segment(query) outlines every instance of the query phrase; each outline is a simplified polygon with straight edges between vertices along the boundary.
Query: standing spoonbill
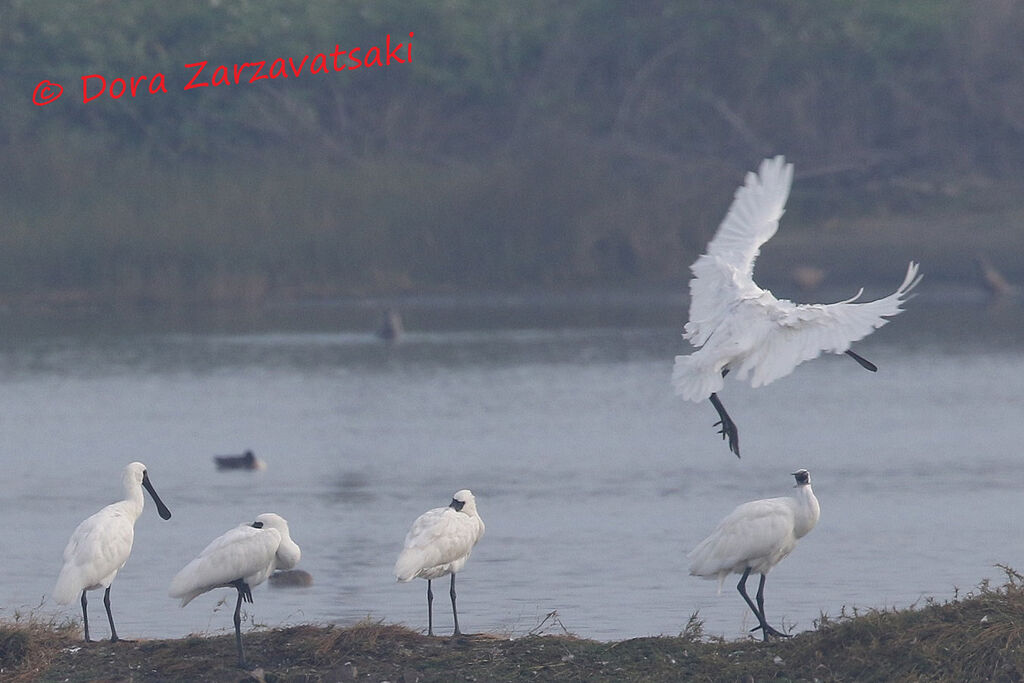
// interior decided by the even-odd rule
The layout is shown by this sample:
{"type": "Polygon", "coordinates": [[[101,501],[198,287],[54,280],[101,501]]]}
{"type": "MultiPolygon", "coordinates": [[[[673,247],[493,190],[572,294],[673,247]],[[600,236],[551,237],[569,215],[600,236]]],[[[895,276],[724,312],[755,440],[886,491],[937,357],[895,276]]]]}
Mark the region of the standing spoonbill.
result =
{"type": "Polygon", "coordinates": [[[240,630],[240,610],[243,600],[252,603],[251,588],[262,583],[277,569],[291,569],[298,563],[301,553],[299,546],[291,539],[287,521],[275,513],[265,513],[256,517],[254,522],[237,526],[214,540],[172,579],[169,590],[170,597],[180,599],[182,608],[199,595],[215,588],[230,587],[237,589],[237,600],[234,615],[234,623],[239,667],[247,668],[240,630]]]}
{"type": "Polygon", "coordinates": [[[721,521],[713,532],[689,553],[691,575],[719,579],[719,595],[725,579],[730,573],[743,574],[736,588],[757,618],[760,625],[751,630],[761,629],[765,641],[769,636],[788,637],[767,624],[764,610],[763,593],[767,573],[795,548],[797,541],[813,529],[820,516],[819,504],[811,488],[809,473],[805,468],[792,473],[796,480],[797,496],[757,500],[740,505],[721,521]],[[746,581],[752,570],[761,574],[755,605],[746,592],[746,581]]]}
{"type": "Polygon", "coordinates": [[[873,373],[878,367],[849,349],[851,343],[862,339],[888,322],[887,318],[898,314],[911,289],[920,281],[917,263],[910,262],[904,281],[892,295],[870,302],[855,303],[863,290],[850,299],[831,304],[800,304],[778,299],[753,281],[753,266],[761,246],[776,233],[791,186],[793,167],[780,156],[762,161],[758,175],[748,173],[744,185],[737,190],[731,206],[705,253],[691,267],[689,322],[685,325],[683,337],[699,350],[685,356],[676,356],[672,379],[676,394],[695,403],[709,398],[719,416],[720,434],[728,441],[729,449],[739,457],[738,430],[716,393],[723,388],[725,376],[733,369],[741,381],[749,375],[752,387],[758,387],[790,374],[800,363],[817,357],[823,352],[848,355],[873,373]]]}
{"type": "Polygon", "coordinates": [[[63,554],[63,565],[52,594],[58,604],[70,604],[79,594],[82,609],[85,641],[91,642],[87,610],[87,591],[105,587],[103,600],[110,627],[111,643],[119,640],[110,609],[110,587],[118,572],[128,560],[133,545],[134,526],[144,507],[143,488],[151,495],[162,519],[169,519],[171,514],[158,495],[150,482],[145,464],[134,462],[124,468],[122,478],[125,500],[108,505],[79,524],[71,536],[63,554]]]}
{"type": "Polygon", "coordinates": [[[408,582],[417,577],[427,579],[428,625],[428,635],[433,636],[431,580],[451,574],[450,591],[454,622],[454,635],[461,635],[458,622],[456,605],[455,574],[463,568],[470,556],[472,549],[484,534],[485,526],[477,511],[474,497],[470,490],[464,489],[455,493],[449,506],[431,509],[416,519],[405,538],[404,547],[395,564],[394,573],[399,582],[408,582]]]}

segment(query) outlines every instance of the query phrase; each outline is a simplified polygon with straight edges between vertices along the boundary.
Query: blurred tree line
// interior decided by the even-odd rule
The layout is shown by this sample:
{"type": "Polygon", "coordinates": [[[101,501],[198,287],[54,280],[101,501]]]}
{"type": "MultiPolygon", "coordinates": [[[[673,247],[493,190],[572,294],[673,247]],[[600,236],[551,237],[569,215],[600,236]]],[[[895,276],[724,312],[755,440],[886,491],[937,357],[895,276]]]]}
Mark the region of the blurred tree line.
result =
{"type": "Polygon", "coordinates": [[[797,163],[799,191],[821,195],[794,208],[797,224],[870,201],[873,211],[916,210],[967,195],[979,178],[998,182],[1018,176],[1024,155],[1024,8],[1012,0],[827,0],[811,3],[800,0],[657,0],[641,4],[603,0],[322,0],[58,1],[0,0],[0,291],[89,288],[114,297],[226,299],[363,290],[686,279],[686,267],[715,228],[742,173],[764,156],[782,152],[797,163]],[[183,91],[195,61],[221,65],[310,55],[411,40],[411,63],[183,91]],[[169,92],[82,103],[81,77],[91,74],[125,78],[163,72],[169,92]],[[33,88],[44,78],[64,85],[62,99],[41,108],[31,103],[33,88]]]}

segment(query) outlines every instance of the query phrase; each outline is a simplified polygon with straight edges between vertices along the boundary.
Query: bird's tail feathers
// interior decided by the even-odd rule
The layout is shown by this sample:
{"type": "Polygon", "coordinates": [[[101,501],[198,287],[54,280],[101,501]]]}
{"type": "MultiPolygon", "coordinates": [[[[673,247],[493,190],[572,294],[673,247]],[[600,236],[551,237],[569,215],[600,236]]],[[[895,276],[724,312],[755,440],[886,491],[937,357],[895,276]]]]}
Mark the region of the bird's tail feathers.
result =
{"type": "Polygon", "coordinates": [[[61,572],[53,590],[50,596],[59,604],[64,605],[69,604],[77,598],[81,591],[80,587],[75,579],[74,572],[65,567],[61,572]]]}
{"type": "Polygon", "coordinates": [[[182,600],[179,606],[183,607],[199,595],[212,588],[204,581],[197,580],[197,575],[201,575],[203,566],[203,558],[195,558],[173,577],[168,590],[169,597],[182,600]]]}
{"type": "Polygon", "coordinates": [[[696,354],[675,356],[672,378],[672,383],[677,395],[682,396],[685,400],[697,402],[707,399],[712,393],[720,391],[724,383],[721,371],[717,371],[712,367],[708,367],[697,358],[695,358],[696,354]]]}
{"type": "Polygon", "coordinates": [[[696,562],[691,567],[689,571],[690,575],[709,580],[717,580],[717,594],[721,595],[726,577],[731,573],[727,570],[719,571],[710,570],[696,566],[696,562]]]}
{"type": "Polygon", "coordinates": [[[172,595],[169,597],[176,598],[180,598],[181,600],[179,606],[184,607],[188,604],[194,599],[206,591],[204,590],[197,590],[184,595],[172,595]]]}
{"type": "Polygon", "coordinates": [[[401,553],[396,562],[394,569],[394,574],[399,582],[408,582],[415,578],[419,571],[422,569],[424,560],[423,553],[420,549],[412,548],[407,548],[401,553]]]}

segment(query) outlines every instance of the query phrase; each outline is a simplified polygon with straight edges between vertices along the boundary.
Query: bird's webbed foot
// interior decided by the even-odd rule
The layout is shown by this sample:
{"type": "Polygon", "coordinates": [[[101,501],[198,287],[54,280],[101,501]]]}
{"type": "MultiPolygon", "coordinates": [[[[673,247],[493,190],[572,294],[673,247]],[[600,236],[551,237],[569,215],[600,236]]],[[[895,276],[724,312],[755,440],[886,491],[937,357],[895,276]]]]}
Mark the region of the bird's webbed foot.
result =
{"type": "Polygon", "coordinates": [[[727,415],[722,419],[717,422],[712,426],[720,427],[718,433],[722,435],[723,440],[728,440],[729,450],[739,457],[738,430],[734,423],[727,415]]]}
{"type": "Polygon", "coordinates": [[[751,632],[762,630],[765,640],[767,641],[769,637],[789,638],[792,634],[783,633],[775,629],[766,623],[763,623],[751,629],[751,632]]]}
{"type": "Polygon", "coordinates": [[[738,430],[737,426],[728,414],[720,400],[716,394],[712,393],[710,399],[718,414],[720,419],[712,426],[719,427],[717,433],[722,435],[723,440],[728,440],[728,449],[738,457],[740,456],[738,430]]]}

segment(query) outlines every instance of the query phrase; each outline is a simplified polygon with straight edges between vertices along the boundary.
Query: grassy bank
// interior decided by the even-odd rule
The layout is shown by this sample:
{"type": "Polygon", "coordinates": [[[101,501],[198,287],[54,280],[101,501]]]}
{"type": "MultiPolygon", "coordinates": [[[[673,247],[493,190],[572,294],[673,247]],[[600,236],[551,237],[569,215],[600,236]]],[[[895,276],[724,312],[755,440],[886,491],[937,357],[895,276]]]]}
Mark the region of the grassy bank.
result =
{"type": "Polygon", "coordinates": [[[382,681],[486,680],[491,681],[581,680],[596,681],[649,680],[818,680],[822,681],[971,680],[1020,680],[1024,673],[1024,586],[1020,575],[1007,568],[1007,583],[996,588],[984,583],[974,591],[944,602],[931,601],[911,609],[855,611],[832,618],[822,617],[814,630],[766,643],[756,640],[725,641],[702,636],[699,618],[692,618],[680,635],[601,642],[564,635],[528,635],[516,638],[476,635],[453,638],[429,638],[403,627],[369,622],[349,627],[307,625],[249,632],[245,637],[251,664],[260,668],[251,675],[235,668],[233,636],[83,644],[74,626],[9,622],[0,626],[0,673],[6,680],[25,681],[149,680],[382,681]]]}

